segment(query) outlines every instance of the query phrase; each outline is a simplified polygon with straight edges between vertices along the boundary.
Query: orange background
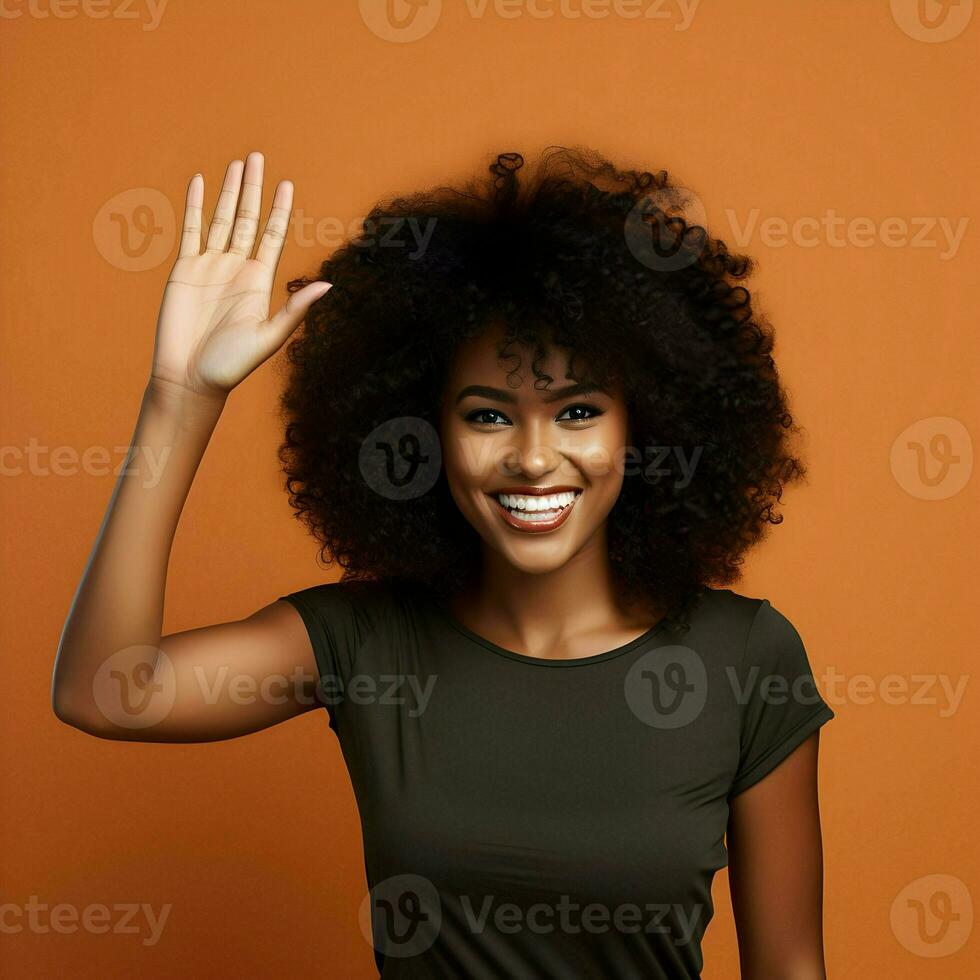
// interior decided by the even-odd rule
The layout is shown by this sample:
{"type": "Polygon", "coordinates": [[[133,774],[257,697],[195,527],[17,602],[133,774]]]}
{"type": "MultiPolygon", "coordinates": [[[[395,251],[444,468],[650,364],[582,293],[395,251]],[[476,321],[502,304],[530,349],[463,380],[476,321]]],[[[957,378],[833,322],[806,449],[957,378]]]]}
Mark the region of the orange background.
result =
{"type": "MultiPolygon", "coordinates": [[[[430,33],[406,44],[377,34],[354,0],[259,2],[169,0],[155,25],[145,1],[109,0],[108,15],[52,16],[50,0],[4,0],[2,114],[3,365],[3,697],[0,903],[172,905],[161,939],[149,947],[135,934],[0,932],[0,971],[7,977],[375,976],[372,953],[356,924],[365,885],[356,808],[337,742],[320,711],[239,740],[191,746],[100,742],[57,722],[48,701],[58,637],[114,484],[114,475],[24,462],[26,447],[107,448],[114,467],[132,433],[149,365],[157,307],[176,250],[166,200],[179,217],[189,175],[204,172],[209,215],[226,162],[257,148],[267,155],[265,214],[276,179],[296,182],[294,231],[279,269],[276,306],[287,278],[313,270],[375,198],[481,172],[496,152],[583,143],[621,163],[668,170],[702,198],[712,233],[761,260],[753,295],[777,329],[777,359],[807,437],[810,484],[787,493],[785,522],[752,558],[737,592],[770,598],[801,630],[818,680],[831,671],[865,687],[822,689],[837,713],[820,738],[827,956],[830,977],[967,977],[978,956],[963,890],[980,900],[980,864],[976,844],[978,721],[975,682],[978,519],[970,437],[977,438],[977,165],[977,15],[943,42],[915,23],[915,1],[703,2],[685,27],[677,0],[661,4],[665,18],[587,17],[585,0],[538,0],[554,17],[475,15],[463,0],[447,0],[430,33]],[[823,218],[835,211],[853,242],[766,241],[758,229],[740,244],[733,233],[750,220],[823,218]],[[961,948],[950,956],[928,938],[942,924],[928,916],[920,931],[906,897],[928,902],[932,892],[951,896],[961,948]],[[133,245],[142,219],[131,202],[148,202],[154,220],[150,250],[128,258],[110,214],[128,210],[133,245]],[[969,680],[959,709],[945,717],[937,683],[916,695],[919,675],[969,680]],[[947,246],[939,221],[968,222],[960,243],[947,246]],[[927,448],[938,430],[923,483],[910,442],[927,448]],[[902,677],[911,694],[888,695],[888,675],[902,677]],[[895,244],[903,226],[919,243],[895,244]]],[[[283,593],[330,578],[288,507],[276,461],[281,360],[263,367],[231,397],[186,505],[170,567],[166,631],[243,617],[283,593]]],[[[705,940],[705,978],[737,977],[737,953],[725,872],[715,878],[716,915],[705,940]]]]}

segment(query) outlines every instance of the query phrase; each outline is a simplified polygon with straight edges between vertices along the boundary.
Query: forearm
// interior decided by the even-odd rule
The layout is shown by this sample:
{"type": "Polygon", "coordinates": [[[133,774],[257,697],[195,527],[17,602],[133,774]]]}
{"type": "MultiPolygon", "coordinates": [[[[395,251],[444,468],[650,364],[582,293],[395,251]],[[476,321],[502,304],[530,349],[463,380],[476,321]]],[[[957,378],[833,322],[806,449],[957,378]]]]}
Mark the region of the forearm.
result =
{"type": "Polygon", "coordinates": [[[224,398],[199,395],[170,382],[153,380],[147,385],[132,440],[129,459],[115,487],[63,631],[55,665],[52,694],[54,708],[58,716],[74,723],[98,716],[92,688],[100,665],[114,654],[113,667],[131,677],[143,662],[153,667],[162,629],[166,576],[174,536],[186,498],[224,404],[224,398]]]}

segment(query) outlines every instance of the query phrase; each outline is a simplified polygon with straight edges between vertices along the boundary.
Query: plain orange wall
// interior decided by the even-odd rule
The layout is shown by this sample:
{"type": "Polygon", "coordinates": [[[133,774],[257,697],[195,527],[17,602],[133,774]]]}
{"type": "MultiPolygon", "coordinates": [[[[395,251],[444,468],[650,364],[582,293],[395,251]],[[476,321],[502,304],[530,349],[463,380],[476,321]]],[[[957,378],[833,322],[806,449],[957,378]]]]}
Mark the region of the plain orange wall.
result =
{"type": "MultiPolygon", "coordinates": [[[[374,0],[289,1],[171,0],[162,8],[113,0],[98,6],[55,0],[2,0],[3,395],[3,685],[0,903],[171,905],[168,922],[155,946],[132,934],[0,932],[0,971],[7,977],[373,977],[373,957],[356,924],[365,881],[355,805],[337,743],[322,712],[228,743],[162,746],[101,742],[59,724],[49,708],[50,675],[61,628],[115,481],[111,474],[73,469],[71,454],[104,447],[115,465],[132,432],[149,363],[157,305],[175,252],[167,201],[178,219],[189,175],[204,172],[209,214],[226,161],[260,148],[267,158],[266,209],[276,179],[296,182],[296,217],[278,281],[310,271],[376,198],[480,172],[497,152],[582,142],[621,162],[668,170],[700,195],[712,233],[760,258],[755,301],[778,329],[777,358],[807,438],[810,484],[787,493],[784,523],[752,557],[737,592],[767,597],[800,628],[817,678],[843,677],[824,692],[837,713],[820,738],[827,953],[830,977],[969,977],[978,952],[967,895],[980,899],[975,816],[978,798],[976,478],[970,479],[977,400],[978,20],[965,0],[935,29],[916,21],[916,0],[702,1],[686,24],[679,0],[639,5],[663,16],[629,19],[608,0],[537,0],[538,18],[522,3],[476,15],[475,0],[443,0],[418,13],[429,33],[406,43],[385,35],[374,0]],[[150,249],[127,259],[112,212],[154,219],[150,249]],[[948,894],[956,918],[940,943],[929,941],[940,921],[915,922],[915,901],[948,894]],[[840,217],[837,245],[826,230],[780,237],[778,223],[840,217]],[[915,444],[957,457],[916,472],[915,444]],[[969,681],[957,710],[947,712],[937,677],[954,686],[969,681]],[[28,446],[70,450],[26,463],[28,446]],[[754,216],[758,226],[742,243],[735,236],[754,216]]],[[[167,632],[241,617],[286,592],[336,576],[315,565],[315,547],[291,517],[276,462],[279,361],[264,366],[231,397],[184,511],[170,570],[167,632]]],[[[705,940],[706,979],[737,976],[735,936],[724,871],[715,880],[716,915],[705,940]]]]}

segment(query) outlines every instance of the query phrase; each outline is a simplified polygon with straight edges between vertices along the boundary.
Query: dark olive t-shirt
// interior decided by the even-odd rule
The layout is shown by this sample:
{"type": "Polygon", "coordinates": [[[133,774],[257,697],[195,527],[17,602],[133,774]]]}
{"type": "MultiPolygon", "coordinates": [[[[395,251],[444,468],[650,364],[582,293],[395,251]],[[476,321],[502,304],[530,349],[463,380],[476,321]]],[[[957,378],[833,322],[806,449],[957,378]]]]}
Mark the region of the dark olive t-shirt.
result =
{"type": "Polygon", "coordinates": [[[375,584],[331,583],[282,596],[298,610],[308,629],[320,674],[321,696],[346,761],[360,813],[369,891],[361,908],[362,928],[371,939],[383,978],[692,978],[702,972],[701,940],[713,912],[710,888],[715,871],[727,865],[725,834],[731,798],[769,773],[834,713],[818,693],[798,631],[770,603],[725,589],[706,589],[684,633],[662,622],[637,639],[605,653],[573,660],[547,660],[508,651],[473,633],[419,589],[375,584]]]}

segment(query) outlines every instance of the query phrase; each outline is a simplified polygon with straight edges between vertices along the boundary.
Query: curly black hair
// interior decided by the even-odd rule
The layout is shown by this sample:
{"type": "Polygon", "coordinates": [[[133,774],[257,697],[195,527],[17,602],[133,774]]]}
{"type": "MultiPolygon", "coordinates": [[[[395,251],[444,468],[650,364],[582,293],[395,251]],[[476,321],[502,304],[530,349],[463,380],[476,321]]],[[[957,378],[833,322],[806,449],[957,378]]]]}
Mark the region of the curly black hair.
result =
{"type": "Polygon", "coordinates": [[[773,329],[753,311],[743,281],[755,269],[752,258],[732,253],[690,218],[692,196],[661,171],[621,170],[589,148],[550,147],[530,169],[520,153],[501,153],[489,167],[489,177],[382,201],[371,208],[360,233],[322,263],[318,276],[289,281],[290,293],[318,280],[332,283],[287,347],[288,374],[280,402],[286,433],[280,451],[291,506],[321,545],[320,560],[341,565],[343,581],[384,581],[420,585],[445,599],[468,585],[477,567],[481,540],[452,501],[444,470],[428,493],[395,501],[370,489],[358,468],[362,440],[380,424],[395,417],[419,417],[438,430],[444,379],[458,345],[496,322],[507,328],[501,355],[516,345],[529,345],[537,386],[553,380],[539,370],[548,342],[567,349],[598,383],[621,380],[634,444],[645,456],[638,475],[628,476],[608,520],[609,557],[621,594],[662,607],[684,628],[691,607],[706,586],[726,586],[739,579],[745,552],[783,518],[776,510],[785,486],[805,477],[805,467],[790,445],[796,426],[772,357],[773,329]],[[432,233],[423,248],[390,240],[412,220],[432,233]],[[689,481],[680,458],[697,461],[689,481]]]}

